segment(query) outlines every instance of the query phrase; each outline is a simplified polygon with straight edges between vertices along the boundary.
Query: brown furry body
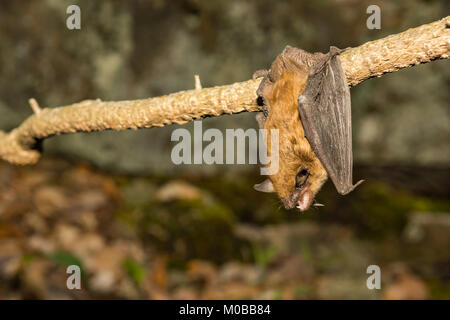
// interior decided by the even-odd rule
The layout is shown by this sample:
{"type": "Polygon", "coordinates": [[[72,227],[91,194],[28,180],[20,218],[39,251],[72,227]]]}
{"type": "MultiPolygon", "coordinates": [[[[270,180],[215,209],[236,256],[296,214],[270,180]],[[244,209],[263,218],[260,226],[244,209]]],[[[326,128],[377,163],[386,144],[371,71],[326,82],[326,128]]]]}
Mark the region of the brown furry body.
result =
{"type": "Polygon", "coordinates": [[[297,98],[305,89],[308,76],[307,72],[294,72],[285,70],[274,83],[273,86],[268,87],[264,93],[267,105],[271,107],[268,111],[268,116],[264,124],[264,128],[268,130],[267,146],[267,150],[271,150],[270,141],[270,129],[278,129],[279,139],[279,171],[269,177],[275,190],[278,194],[286,208],[294,208],[299,200],[300,194],[308,193],[309,198],[306,210],[310,206],[315,196],[328,177],[325,169],[313,151],[305,136],[302,124],[299,115],[297,98]],[[307,168],[309,172],[309,176],[304,186],[299,191],[296,187],[296,176],[301,168],[307,168]]]}

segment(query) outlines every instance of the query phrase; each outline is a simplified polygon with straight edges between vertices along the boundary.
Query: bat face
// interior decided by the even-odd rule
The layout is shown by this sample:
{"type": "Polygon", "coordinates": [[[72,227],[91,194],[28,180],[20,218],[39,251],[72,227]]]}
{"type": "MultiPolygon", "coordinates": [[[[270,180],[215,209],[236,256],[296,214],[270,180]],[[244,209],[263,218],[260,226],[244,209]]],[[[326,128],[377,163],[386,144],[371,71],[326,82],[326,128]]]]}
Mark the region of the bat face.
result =
{"type": "Polygon", "coordinates": [[[267,149],[269,153],[272,149],[270,145],[271,141],[271,129],[277,129],[279,137],[278,158],[279,170],[262,183],[255,186],[255,190],[266,192],[277,192],[285,208],[290,209],[296,208],[302,211],[307,210],[313,202],[315,196],[327,179],[327,172],[313,151],[305,135],[298,111],[297,98],[305,89],[308,76],[307,72],[303,73],[284,71],[279,78],[272,86],[266,86],[264,94],[268,115],[264,123],[264,127],[267,131],[267,149]]]}

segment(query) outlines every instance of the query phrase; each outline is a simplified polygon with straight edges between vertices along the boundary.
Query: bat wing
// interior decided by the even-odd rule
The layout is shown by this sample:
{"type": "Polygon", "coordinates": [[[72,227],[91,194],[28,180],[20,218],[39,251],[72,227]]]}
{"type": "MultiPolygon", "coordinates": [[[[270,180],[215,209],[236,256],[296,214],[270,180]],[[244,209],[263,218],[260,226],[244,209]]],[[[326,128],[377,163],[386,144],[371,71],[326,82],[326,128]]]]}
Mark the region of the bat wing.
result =
{"type": "Polygon", "coordinates": [[[306,137],[314,151],[324,166],[339,193],[344,195],[352,191],[362,180],[353,186],[352,177],[353,160],[352,151],[351,102],[349,88],[343,70],[337,57],[340,49],[332,47],[329,53],[314,65],[311,69],[305,91],[298,97],[298,104],[299,112],[306,137]]]}

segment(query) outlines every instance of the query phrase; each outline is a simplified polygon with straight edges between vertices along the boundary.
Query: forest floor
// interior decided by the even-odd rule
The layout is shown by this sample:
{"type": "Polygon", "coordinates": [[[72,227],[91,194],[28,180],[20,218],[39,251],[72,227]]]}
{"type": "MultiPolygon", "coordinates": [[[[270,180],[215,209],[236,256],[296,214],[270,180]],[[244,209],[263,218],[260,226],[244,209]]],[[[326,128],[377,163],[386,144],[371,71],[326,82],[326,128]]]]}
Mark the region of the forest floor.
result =
{"type": "Polygon", "coordinates": [[[0,299],[93,299],[98,298],[129,299],[450,299],[450,202],[447,192],[438,187],[434,193],[429,186],[433,179],[410,186],[399,177],[392,181],[380,180],[371,168],[358,170],[368,178],[366,182],[349,196],[339,197],[328,182],[318,200],[326,206],[303,213],[283,210],[275,195],[257,194],[251,187],[261,178],[256,175],[231,173],[224,175],[188,175],[173,177],[142,177],[105,173],[86,164],[74,164],[62,159],[44,158],[36,166],[16,167],[0,161],[0,299]],[[68,265],[79,265],[82,272],[81,290],[69,290],[66,285],[68,265]],[[366,286],[368,265],[379,265],[381,272],[381,289],[370,290],[366,286]]]}

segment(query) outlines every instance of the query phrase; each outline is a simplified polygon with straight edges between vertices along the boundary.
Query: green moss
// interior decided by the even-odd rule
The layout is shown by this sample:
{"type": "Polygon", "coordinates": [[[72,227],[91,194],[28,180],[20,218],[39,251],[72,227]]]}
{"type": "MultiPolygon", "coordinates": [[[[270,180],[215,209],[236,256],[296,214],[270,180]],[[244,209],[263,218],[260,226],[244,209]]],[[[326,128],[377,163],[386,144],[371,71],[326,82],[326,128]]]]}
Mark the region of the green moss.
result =
{"type": "Polygon", "coordinates": [[[128,275],[129,275],[136,284],[140,284],[145,278],[146,273],[144,268],[136,261],[133,259],[126,259],[123,264],[123,266],[128,275]]]}
{"type": "Polygon", "coordinates": [[[416,212],[445,212],[450,210],[450,202],[445,200],[436,200],[414,195],[404,190],[397,189],[387,184],[379,182],[365,182],[362,186],[352,193],[344,197],[339,197],[333,196],[334,190],[328,185],[319,197],[326,200],[326,205],[321,211],[317,219],[329,222],[337,222],[353,226],[359,235],[365,237],[374,237],[378,238],[400,233],[405,226],[408,219],[409,214],[416,212]]]}
{"type": "Polygon", "coordinates": [[[276,256],[278,251],[276,247],[270,246],[272,247],[265,248],[260,245],[254,242],[251,246],[252,250],[253,258],[256,264],[257,264],[264,267],[271,263],[274,259],[276,256]]]}
{"type": "Polygon", "coordinates": [[[47,259],[48,258],[54,262],[65,266],[76,265],[80,268],[81,272],[81,274],[84,274],[84,269],[82,261],[72,253],[63,251],[57,251],[47,255],[47,259]]]}
{"type": "Polygon", "coordinates": [[[174,264],[191,259],[208,259],[220,263],[230,259],[240,258],[240,241],[236,239],[233,233],[233,229],[236,219],[232,211],[224,205],[212,200],[195,200],[191,201],[179,200],[164,203],[154,201],[151,206],[147,207],[143,217],[138,224],[144,238],[156,245],[160,249],[170,253],[169,262],[174,264]]]}

